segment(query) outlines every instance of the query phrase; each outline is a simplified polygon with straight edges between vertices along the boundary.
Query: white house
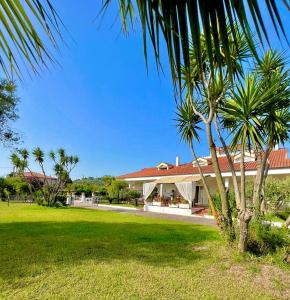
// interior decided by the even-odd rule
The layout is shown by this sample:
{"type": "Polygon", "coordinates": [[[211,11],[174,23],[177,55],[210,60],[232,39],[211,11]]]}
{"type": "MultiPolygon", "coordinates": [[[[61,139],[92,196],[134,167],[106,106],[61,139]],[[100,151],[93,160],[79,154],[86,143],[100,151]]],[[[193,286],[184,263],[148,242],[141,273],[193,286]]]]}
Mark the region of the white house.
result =
{"type": "MultiPolygon", "coordinates": [[[[208,206],[208,202],[195,161],[183,164],[180,163],[179,157],[176,157],[176,162],[173,164],[162,162],[155,167],[147,168],[117,177],[129,183],[129,188],[142,191],[143,197],[145,201],[144,210],[158,212],[188,215],[195,213],[208,206]]],[[[267,174],[282,179],[290,175],[290,160],[288,157],[288,150],[283,148],[272,151],[269,157],[269,170],[267,174]]],[[[211,156],[198,158],[211,193],[215,193],[217,189],[211,158],[211,156]]],[[[227,188],[231,189],[232,185],[231,174],[227,159],[222,148],[217,148],[218,160],[221,171],[227,188]]],[[[255,154],[251,152],[246,153],[245,161],[246,177],[256,176],[256,170],[257,166],[255,154]]],[[[232,153],[232,157],[237,174],[239,177],[240,161],[240,153],[232,153]]]]}

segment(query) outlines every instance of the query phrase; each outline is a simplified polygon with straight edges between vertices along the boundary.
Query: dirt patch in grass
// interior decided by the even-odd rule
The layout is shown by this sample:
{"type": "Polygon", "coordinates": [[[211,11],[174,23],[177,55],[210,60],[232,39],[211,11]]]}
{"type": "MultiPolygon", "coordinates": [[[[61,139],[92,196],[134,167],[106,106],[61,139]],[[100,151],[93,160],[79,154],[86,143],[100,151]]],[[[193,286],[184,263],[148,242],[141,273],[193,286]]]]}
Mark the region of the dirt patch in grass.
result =
{"type": "MultiPolygon", "coordinates": [[[[247,282],[253,289],[257,289],[257,286],[261,290],[266,294],[270,295],[274,298],[279,299],[290,299],[290,274],[286,271],[279,268],[275,266],[266,265],[261,267],[257,269],[258,271],[254,272],[248,269],[244,266],[238,265],[232,265],[227,271],[228,275],[238,281],[247,282]]],[[[255,266],[251,266],[250,269],[256,268],[255,266]]]]}
{"type": "Polygon", "coordinates": [[[260,274],[254,278],[254,280],[253,284],[259,286],[263,289],[274,295],[275,297],[285,299],[290,299],[290,276],[289,272],[288,274],[284,272],[280,269],[274,266],[262,266],[260,274]]]}

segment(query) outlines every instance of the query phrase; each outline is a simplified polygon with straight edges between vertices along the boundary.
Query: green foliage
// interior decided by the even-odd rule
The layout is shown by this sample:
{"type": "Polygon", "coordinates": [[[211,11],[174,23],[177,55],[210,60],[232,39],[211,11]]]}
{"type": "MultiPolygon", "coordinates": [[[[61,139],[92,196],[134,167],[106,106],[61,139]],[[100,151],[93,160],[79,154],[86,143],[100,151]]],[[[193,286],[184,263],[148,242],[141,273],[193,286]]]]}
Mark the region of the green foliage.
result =
{"type": "Polygon", "coordinates": [[[272,226],[263,220],[258,220],[250,223],[249,231],[248,250],[256,255],[263,255],[274,252],[281,247],[288,246],[290,242],[288,229],[284,228],[280,228],[272,226]]]}
{"type": "Polygon", "coordinates": [[[73,192],[74,192],[77,194],[85,193],[87,195],[85,196],[90,196],[92,192],[94,192],[96,191],[98,187],[96,185],[89,183],[84,183],[75,182],[71,183],[66,186],[66,190],[73,192]]]}
{"type": "Polygon", "coordinates": [[[275,213],[276,216],[281,219],[285,221],[286,221],[289,216],[290,212],[290,207],[287,207],[289,208],[285,208],[287,209],[283,211],[279,211],[275,213]]]}
{"type": "MultiPolygon", "coordinates": [[[[112,181],[111,185],[107,188],[109,198],[112,199],[122,199],[122,192],[124,192],[128,186],[128,183],[124,181],[118,180],[114,180],[116,181],[112,181]]],[[[125,198],[124,195],[123,198],[125,198]]]]}
{"type": "Polygon", "coordinates": [[[220,214],[222,214],[222,207],[221,200],[220,196],[218,192],[217,192],[213,194],[212,197],[213,203],[216,211],[220,214]]]}
{"type": "MultiPolygon", "coordinates": [[[[228,198],[229,207],[232,213],[233,217],[237,217],[237,213],[235,197],[234,192],[230,191],[229,191],[227,196],[228,198]]],[[[221,198],[218,192],[217,192],[212,195],[212,197],[214,206],[216,211],[221,215],[222,213],[222,209],[221,198]]]]}
{"type": "MultiPolygon", "coordinates": [[[[275,1],[268,1],[264,8],[272,18],[265,18],[261,12],[261,8],[256,1],[233,1],[229,0],[219,1],[206,0],[195,2],[188,0],[168,2],[168,0],[152,1],[148,2],[128,0],[122,0],[117,2],[119,3],[119,10],[124,30],[128,31],[128,25],[133,23],[136,15],[140,18],[140,22],[142,27],[145,59],[147,59],[147,41],[151,41],[158,66],[160,62],[160,45],[163,38],[167,47],[167,51],[172,73],[172,79],[180,84],[181,77],[181,68],[183,67],[190,72],[195,68],[201,75],[204,70],[203,58],[205,54],[209,59],[211,69],[215,62],[220,69],[225,62],[227,64],[230,75],[233,76],[235,69],[235,60],[232,59],[232,49],[238,42],[243,33],[246,37],[246,42],[254,55],[257,55],[253,34],[249,24],[256,31],[261,43],[265,37],[269,43],[268,34],[268,23],[270,22],[279,36],[280,29],[286,40],[287,38],[280,17],[279,10],[275,1]],[[191,68],[190,55],[191,47],[196,57],[195,67],[191,68]],[[236,26],[235,22],[242,24],[241,28],[236,26]],[[248,6],[251,13],[245,13],[248,6]],[[203,31],[203,36],[199,33],[203,31]]],[[[112,0],[104,1],[104,10],[108,7],[112,0]]],[[[245,48],[245,43],[241,45],[245,48]]]]}
{"type": "Polygon", "coordinates": [[[254,184],[254,179],[250,177],[251,178],[247,177],[246,176],[245,189],[245,196],[248,202],[248,203],[252,201],[253,196],[254,184]]]}
{"type": "Polygon", "coordinates": [[[57,46],[57,37],[61,37],[59,24],[62,24],[57,13],[49,0],[39,1],[33,1],[29,0],[21,1],[9,1],[5,0],[0,2],[0,18],[2,26],[0,41],[0,63],[1,71],[8,76],[15,73],[20,76],[22,68],[26,70],[29,65],[34,73],[46,66],[46,60],[53,61],[48,44],[56,48],[57,46]]]}
{"type": "Polygon", "coordinates": [[[60,201],[56,200],[53,206],[56,208],[60,208],[64,206],[64,204],[60,201]]]}
{"type": "MultiPolygon", "coordinates": [[[[54,151],[50,151],[48,155],[47,155],[51,162],[55,177],[51,179],[48,175],[46,167],[46,156],[43,150],[37,147],[31,152],[32,156],[39,166],[42,172],[42,179],[40,180],[36,177],[33,183],[29,182],[31,190],[40,190],[44,199],[45,200],[37,200],[37,203],[46,203],[50,206],[55,204],[56,198],[70,181],[71,183],[70,174],[80,160],[77,156],[72,156],[68,155],[63,148],[59,148],[56,153],[54,151]],[[36,184],[37,189],[35,187],[36,184]]],[[[24,172],[27,170],[33,177],[33,173],[29,167],[29,162],[30,154],[28,150],[24,149],[20,149],[15,152],[11,155],[11,161],[15,170],[14,174],[15,173],[24,176],[24,172]]]]}
{"type": "Polygon", "coordinates": [[[35,201],[38,205],[43,206],[47,205],[47,202],[46,202],[42,192],[43,191],[37,190],[34,193],[34,197],[35,201]]]}
{"type": "Polygon", "coordinates": [[[109,175],[105,175],[101,177],[95,177],[97,178],[91,177],[83,178],[74,180],[74,183],[83,184],[92,184],[98,186],[105,186],[105,187],[110,185],[113,180],[114,182],[115,178],[115,177],[109,175]]]}
{"type": "MultiPolygon", "coordinates": [[[[13,130],[10,126],[10,123],[16,121],[18,117],[16,108],[18,103],[18,99],[16,95],[16,86],[13,82],[6,80],[0,80],[0,143],[5,145],[18,142],[19,141],[19,137],[13,130]]],[[[0,56],[1,59],[1,53],[0,56]]]]}
{"type": "Polygon", "coordinates": [[[265,192],[265,196],[269,210],[276,212],[286,206],[286,207],[289,206],[290,202],[290,177],[286,177],[285,179],[279,179],[271,177],[268,177],[266,181],[265,192]]]}
{"type": "Polygon", "coordinates": [[[66,196],[64,195],[57,195],[55,199],[55,201],[54,206],[56,207],[65,206],[66,204],[66,196]],[[58,203],[57,205],[55,204],[58,203]]]}
{"type": "Polygon", "coordinates": [[[0,183],[0,195],[1,193],[2,197],[5,190],[10,193],[8,194],[11,195],[23,196],[27,195],[30,192],[28,183],[21,178],[19,177],[7,177],[5,178],[1,178],[0,183]]]}
{"type": "Polygon", "coordinates": [[[133,200],[141,197],[141,192],[140,192],[136,190],[129,190],[127,194],[128,198],[131,200],[133,200]]]}

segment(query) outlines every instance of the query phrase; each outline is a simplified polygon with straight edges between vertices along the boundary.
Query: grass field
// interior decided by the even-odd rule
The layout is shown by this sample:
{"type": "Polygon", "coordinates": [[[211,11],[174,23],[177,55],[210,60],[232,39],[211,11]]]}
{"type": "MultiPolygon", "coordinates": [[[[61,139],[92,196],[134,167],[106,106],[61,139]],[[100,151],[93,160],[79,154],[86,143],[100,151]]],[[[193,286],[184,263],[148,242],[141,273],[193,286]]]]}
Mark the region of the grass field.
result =
{"type": "Polygon", "coordinates": [[[71,208],[67,209],[49,208],[26,204],[11,204],[10,208],[1,202],[0,212],[0,299],[7,299],[289,299],[290,273],[286,266],[279,266],[271,261],[270,257],[261,259],[237,256],[225,248],[216,229],[209,227],[179,222],[140,217],[131,214],[71,208]]]}

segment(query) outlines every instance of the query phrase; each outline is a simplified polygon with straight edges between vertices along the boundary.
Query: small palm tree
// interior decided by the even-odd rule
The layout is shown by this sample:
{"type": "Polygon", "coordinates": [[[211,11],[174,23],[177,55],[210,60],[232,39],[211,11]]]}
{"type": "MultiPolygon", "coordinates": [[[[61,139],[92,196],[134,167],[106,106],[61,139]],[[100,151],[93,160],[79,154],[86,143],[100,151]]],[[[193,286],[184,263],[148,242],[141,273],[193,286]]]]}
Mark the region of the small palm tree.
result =
{"type": "Polygon", "coordinates": [[[176,117],[175,121],[176,121],[178,129],[181,139],[185,141],[190,147],[193,158],[197,165],[201,179],[207,195],[208,199],[213,215],[215,215],[215,210],[212,199],[207,182],[206,181],[204,175],[193,146],[193,141],[200,141],[199,133],[202,129],[200,125],[202,121],[200,117],[195,114],[190,103],[184,101],[179,105],[177,106],[176,117]]]}

